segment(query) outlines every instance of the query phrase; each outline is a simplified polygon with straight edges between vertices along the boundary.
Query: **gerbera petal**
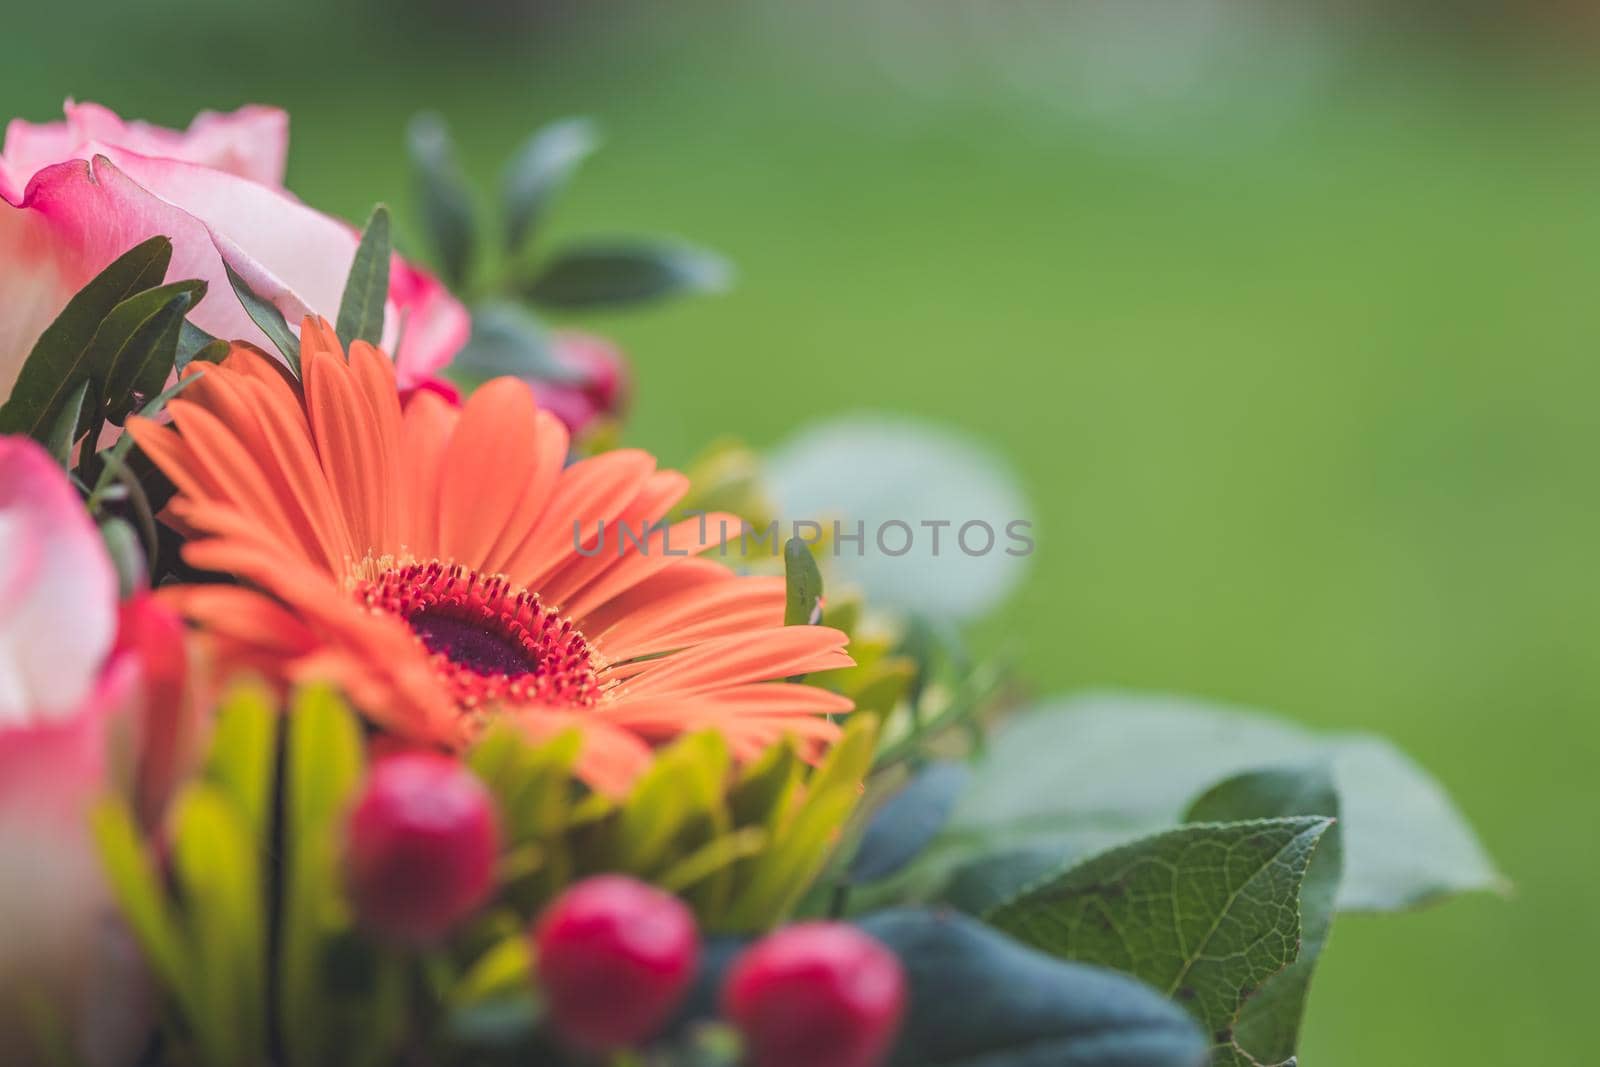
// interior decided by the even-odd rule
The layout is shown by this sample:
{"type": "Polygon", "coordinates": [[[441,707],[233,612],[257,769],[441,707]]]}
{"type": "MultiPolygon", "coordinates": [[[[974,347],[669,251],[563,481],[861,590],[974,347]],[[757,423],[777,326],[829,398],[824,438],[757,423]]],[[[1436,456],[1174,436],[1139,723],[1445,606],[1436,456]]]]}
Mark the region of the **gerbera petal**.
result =
{"type": "Polygon", "coordinates": [[[621,683],[616,697],[697,693],[741,683],[762,681],[853,666],[854,662],[843,651],[848,639],[842,632],[823,626],[790,626],[769,630],[740,634],[703,643],[658,660],[649,661],[645,669],[621,683]]]}
{"type": "Polygon", "coordinates": [[[325,320],[308,317],[303,324],[302,359],[307,413],[320,462],[329,482],[342,488],[345,515],[354,545],[380,551],[397,546],[384,546],[387,500],[383,489],[388,485],[386,447],[376,416],[356,386],[338,342],[325,320]]]}
{"type": "Polygon", "coordinates": [[[485,384],[473,393],[462,412],[461,423],[446,449],[439,480],[439,556],[491,573],[498,569],[487,565],[492,550],[510,529],[524,534],[545,505],[565,454],[542,452],[547,441],[540,438],[533,395],[524,382],[504,377],[485,384]]]}
{"type": "Polygon", "coordinates": [[[402,445],[403,471],[409,474],[411,511],[402,523],[401,542],[405,550],[420,558],[439,557],[439,517],[440,475],[445,454],[458,422],[458,411],[435,393],[419,390],[405,406],[402,421],[403,440],[402,445]]]}
{"type": "Polygon", "coordinates": [[[528,588],[540,589],[542,580],[570,559],[578,541],[591,548],[597,541],[602,523],[609,527],[636,496],[655,468],[655,459],[639,450],[619,450],[581,460],[561,472],[548,508],[512,556],[505,573],[528,588]]]}
{"type": "Polygon", "coordinates": [[[723,573],[727,580],[645,600],[631,612],[621,615],[613,626],[603,629],[586,629],[598,649],[613,662],[674,650],[718,638],[783,624],[786,583],[782,577],[753,577],[742,580],[723,573]]]}
{"type": "Polygon", "coordinates": [[[620,560],[573,596],[567,608],[573,615],[582,616],[687,556],[697,555],[724,542],[716,531],[724,528],[733,516],[713,513],[703,517],[687,519],[660,530],[651,536],[642,550],[630,547],[620,560]]]}

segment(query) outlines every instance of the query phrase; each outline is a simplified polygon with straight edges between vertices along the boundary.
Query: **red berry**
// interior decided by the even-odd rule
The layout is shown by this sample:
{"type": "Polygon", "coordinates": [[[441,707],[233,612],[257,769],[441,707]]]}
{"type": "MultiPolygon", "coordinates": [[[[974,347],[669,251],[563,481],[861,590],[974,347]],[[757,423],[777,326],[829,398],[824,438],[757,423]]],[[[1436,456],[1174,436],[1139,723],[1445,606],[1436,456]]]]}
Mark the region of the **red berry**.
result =
{"type": "Polygon", "coordinates": [[[736,959],[723,990],[723,1013],[742,1032],[750,1067],[874,1067],[885,1058],[898,1028],[905,1002],[904,974],[898,958],[881,944],[848,924],[817,922],[788,926],[757,943],[736,959]]]}
{"type": "Polygon", "coordinates": [[[498,839],[492,799],[483,785],[459,762],[439,754],[411,752],[382,759],[369,774],[348,823],[347,882],[359,920],[378,935],[406,942],[423,943],[437,940],[480,907],[493,892],[498,839]]]}
{"type": "Polygon", "coordinates": [[[555,1030],[570,1044],[583,1051],[602,1052],[634,1046],[657,1034],[687,993],[698,967],[699,947],[695,919],[678,898],[624,876],[599,876],[574,885],[559,897],[541,917],[533,934],[539,979],[555,1030]]]}

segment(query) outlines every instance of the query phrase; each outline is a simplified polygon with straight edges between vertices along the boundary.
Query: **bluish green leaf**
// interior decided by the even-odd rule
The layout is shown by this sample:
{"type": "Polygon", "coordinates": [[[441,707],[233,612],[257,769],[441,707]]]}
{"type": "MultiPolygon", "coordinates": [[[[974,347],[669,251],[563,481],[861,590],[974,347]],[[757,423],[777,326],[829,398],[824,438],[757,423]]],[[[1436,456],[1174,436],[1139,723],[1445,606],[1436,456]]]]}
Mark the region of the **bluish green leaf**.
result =
{"type": "Polygon", "coordinates": [[[19,373],[8,401],[0,409],[0,434],[25,434],[42,440],[62,406],[81,381],[91,377],[91,344],[99,327],[116,306],[133,295],[161,284],[172,256],[172,243],[165,237],[153,237],[124,253],[78,292],[37,341],[19,373]]]}
{"type": "Polygon", "coordinates": [[[937,761],[924,766],[905,787],[886,801],[874,814],[867,826],[848,869],[849,881],[859,884],[877,881],[896,873],[917,856],[938,833],[948,818],[969,775],[965,764],[955,761],[937,761]]]}
{"type": "Polygon", "coordinates": [[[586,309],[632,305],[679,295],[720,292],[729,286],[733,271],[725,259],[708,251],[677,243],[637,241],[577,244],[557,252],[525,287],[524,294],[537,306],[555,309],[586,309]]]}
{"type": "Polygon", "coordinates": [[[866,917],[858,925],[899,955],[909,984],[907,1012],[888,1067],[1201,1067],[1207,1059],[1207,1041],[1183,1011],[1135,979],[1100,968],[1053,959],[960,914],[897,910],[866,917]]]}
{"type": "Polygon", "coordinates": [[[1102,853],[1032,888],[985,915],[990,925],[1057,957],[1108,966],[1135,976],[1186,1006],[1213,1040],[1215,1065],[1250,1063],[1235,1043],[1235,1025],[1246,1002],[1271,978],[1295,960],[1300,944],[1299,894],[1311,857],[1332,820],[1318,816],[1190,825],[1102,853]]]}
{"type": "Polygon", "coordinates": [[[495,377],[507,376],[550,382],[581,382],[581,374],[559,361],[554,354],[553,341],[544,325],[532,314],[517,306],[506,304],[488,304],[473,310],[471,334],[467,344],[449,365],[448,372],[452,378],[472,387],[495,377]]]}
{"type": "Polygon", "coordinates": [[[148,584],[148,563],[145,551],[139,534],[129,522],[119,517],[111,516],[99,522],[99,530],[118,577],[119,599],[126,600],[148,584]]]}
{"type": "Polygon", "coordinates": [[[104,377],[103,400],[110,421],[120,426],[128,413],[147,398],[162,391],[174,367],[177,346],[186,313],[206,294],[206,283],[199,281],[182,281],[147,290],[120,303],[104,320],[91,343],[90,364],[104,377]]]}
{"type": "Polygon", "coordinates": [[[180,373],[193,361],[220,363],[230,350],[229,343],[214,337],[185,318],[181,324],[174,362],[174,369],[180,373]]]}
{"type": "Polygon", "coordinates": [[[424,221],[445,281],[455,288],[464,284],[470,269],[476,242],[476,233],[470,194],[457,162],[448,129],[440,116],[429,112],[413,118],[408,129],[408,149],[418,184],[424,221]]]}
{"type": "Polygon", "coordinates": [[[51,428],[45,444],[52,457],[66,469],[70,469],[73,446],[82,434],[81,428],[89,392],[93,383],[85,377],[67,398],[51,428]]]}
{"type": "MultiPolygon", "coordinates": [[[[106,492],[121,476],[134,443],[132,435],[125,433],[108,449],[100,453],[101,469],[91,493],[89,502],[91,509],[96,507],[106,492]]],[[[153,419],[160,414],[170,400],[186,389],[201,377],[203,370],[197,371],[179,380],[145,404],[138,413],[141,417],[153,419]]]]}
{"type": "MultiPolygon", "coordinates": [[[[1336,820],[1323,836],[1308,867],[1300,891],[1301,946],[1296,961],[1269,979],[1244,1004],[1234,1027],[1234,1044],[1249,1061],[1261,1064],[1279,1064],[1294,1061],[1310,980],[1331,926],[1342,866],[1341,828],[1336,820]]],[[[1287,816],[1339,816],[1339,801],[1329,768],[1322,764],[1307,767],[1277,768],[1243,773],[1216,785],[1195,801],[1186,816],[1189,822],[1226,822],[1287,816]]]]}
{"type": "Polygon", "coordinates": [[[507,249],[514,252],[521,248],[534,231],[548,201],[568,180],[576,169],[600,144],[595,124],[587,118],[570,118],[552,123],[536,131],[511,159],[504,176],[503,191],[507,249]]]}
{"type": "Polygon", "coordinates": [[[354,341],[361,340],[373,345],[381,344],[385,321],[385,307],[388,296],[392,248],[390,215],[386,206],[379,204],[373,211],[362,233],[344,289],[336,321],[337,335],[346,348],[354,341]]]}
{"type": "Polygon", "coordinates": [[[278,350],[295,377],[300,378],[299,340],[293,332],[283,314],[274,304],[254,292],[246,281],[224,257],[224,267],[231,286],[251,320],[258,326],[278,350]]]}
{"type": "Polygon", "coordinates": [[[1338,897],[1340,911],[1387,911],[1412,907],[1465,891],[1504,890],[1506,883],[1441,785],[1386,740],[1366,734],[1321,734],[1278,719],[1172,696],[1107,692],[1052,702],[1014,716],[992,738],[946,830],[901,882],[900,890],[919,898],[937,895],[955,869],[995,853],[1035,850],[1053,853],[1061,863],[1179,824],[1193,796],[1224,778],[1262,767],[1329,763],[1340,798],[1344,870],[1338,897]]]}
{"type": "Polygon", "coordinates": [[[823,588],[820,570],[805,541],[793,536],[785,544],[786,603],[785,625],[815,625],[821,621],[823,588]]]}

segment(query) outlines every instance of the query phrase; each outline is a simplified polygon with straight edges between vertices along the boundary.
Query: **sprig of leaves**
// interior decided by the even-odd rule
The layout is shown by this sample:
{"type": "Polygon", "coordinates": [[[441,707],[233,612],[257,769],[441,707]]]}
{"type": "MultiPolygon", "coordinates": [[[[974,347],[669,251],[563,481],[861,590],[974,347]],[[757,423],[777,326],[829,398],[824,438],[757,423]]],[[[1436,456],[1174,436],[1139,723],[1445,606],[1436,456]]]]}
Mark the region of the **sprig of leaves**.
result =
{"type": "Polygon", "coordinates": [[[155,236],[118,257],[77,293],[36,342],[20,370],[9,400],[0,409],[0,433],[31,435],[64,457],[91,429],[108,421],[120,425],[127,415],[160,391],[174,370],[184,317],[205,295],[206,285],[197,279],[163,284],[172,255],[171,240],[155,236]],[[61,413],[69,407],[77,412],[64,420],[61,413]]]}
{"type": "Polygon", "coordinates": [[[508,314],[507,306],[524,305],[540,313],[627,308],[679,296],[723,291],[734,273],[724,257],[679,241],[633,238],[581,239],[542,256],[539,241],[553,200],[600,145],[599,131],[590,119],[568,117],[538,129],[519,147],[505,167],[501,183],[501,241],[485,241],[473,193],[465,178],[448,127],[440,116],[427,112],[412,120],[406,136],[424,229],[443,279],[458,290],[466,288],[474,305],[472,339],[449,372],[468,387],[499,373],[546,381],[567,381],[572,375],[555,357],[540,319],[525,311],[520,320],[508,314]],[[489,260],[497,246],[501,250],[499,262],[489,260]]]}

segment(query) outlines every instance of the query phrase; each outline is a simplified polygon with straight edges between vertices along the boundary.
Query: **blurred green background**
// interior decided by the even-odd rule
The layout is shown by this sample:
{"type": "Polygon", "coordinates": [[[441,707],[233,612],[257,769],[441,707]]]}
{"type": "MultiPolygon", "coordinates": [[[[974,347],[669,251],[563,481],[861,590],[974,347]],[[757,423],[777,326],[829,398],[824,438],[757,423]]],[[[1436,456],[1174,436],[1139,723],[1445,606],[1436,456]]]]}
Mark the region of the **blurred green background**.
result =
{"type": "Polygon", "coordinates": [[[770,445],[814,416],[869,407],[922,414],[965,427],[1008,455],[1037,501],[1039,544],[1029,582],[980,638],[1015,658],[1043,693],[1098,683],[1170,689],[1275,709],[1310,724],[1387,732],[1441,777],[1519,887],[1516,899],[1466,898],[1414,916],[1341,920],[1313,997],[1303,1062],[1318,1065],[1588,1063],[1600,858],[1592,841],[1600,699],[1600,502],[1593,458],[1599,454],[1600,82],[1583,73],[1592,28],[1556,13],[1536,27],[1489,8],[1409,6],[1338,19],[1312,6],[1182,3],[563,4],[429,0],[322,5],[99,1],[71,9],[32,4],[9,15],[0,48],[0,112],[47,120],[68,94],[180,126],[196,108],[273,101],[294,114],[290,185],[310,203],[358,220],[378,197],[408,204],[401,128],[415,110],[435,107],[453,124],[470,173],[491,186],[504,155],[535,123],[574,112],[597,116],[609,140],[558,210],[558,232],[669,232],[730,254],[742,276],[731,295],[587,323],[622,340],[637,363],[635,438],[679,463],[723,433],[770,445]]]}

